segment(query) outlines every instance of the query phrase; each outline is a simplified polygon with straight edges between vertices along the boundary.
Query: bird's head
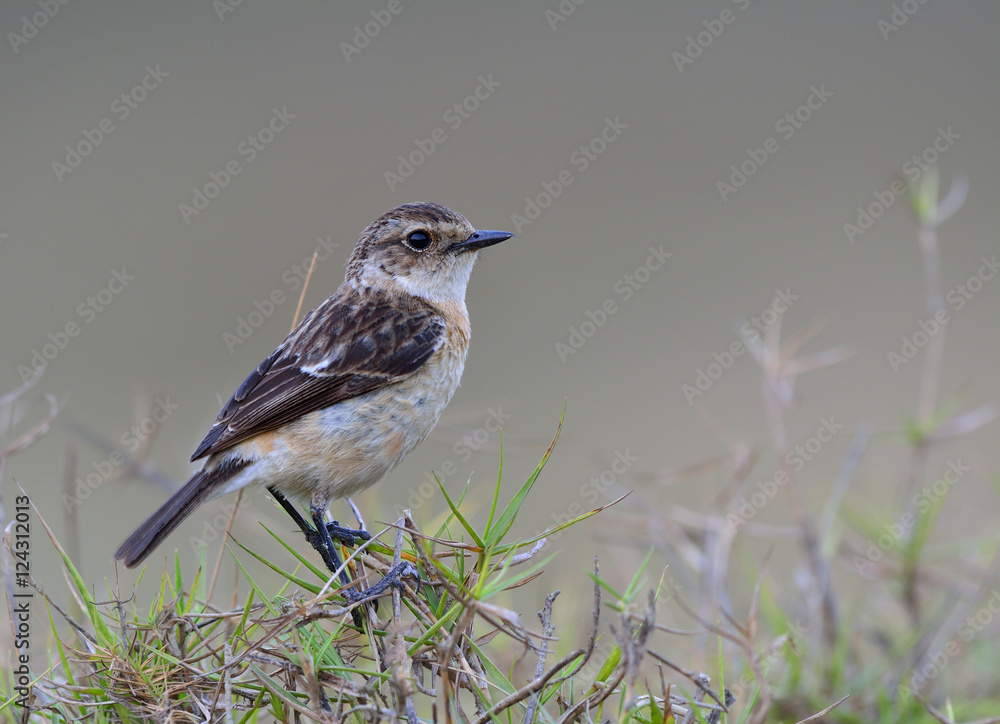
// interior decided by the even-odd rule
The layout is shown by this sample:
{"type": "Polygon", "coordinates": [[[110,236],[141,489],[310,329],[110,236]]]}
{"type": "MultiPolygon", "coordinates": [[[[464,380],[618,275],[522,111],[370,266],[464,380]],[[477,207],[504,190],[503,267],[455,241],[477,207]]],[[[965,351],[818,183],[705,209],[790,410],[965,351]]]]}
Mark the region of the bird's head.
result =
{"type": "Polygon", "coordinates": [[[435,203],[410,203],[398,207],[382,215],[366,228],[360,238],[348,263],[347,282],[394,293],[404,293],[430,300],[464,300],[466,288],[478,251],[513,237],[512,233],[497,231],[477,231],[461,214],[435,203]]]}

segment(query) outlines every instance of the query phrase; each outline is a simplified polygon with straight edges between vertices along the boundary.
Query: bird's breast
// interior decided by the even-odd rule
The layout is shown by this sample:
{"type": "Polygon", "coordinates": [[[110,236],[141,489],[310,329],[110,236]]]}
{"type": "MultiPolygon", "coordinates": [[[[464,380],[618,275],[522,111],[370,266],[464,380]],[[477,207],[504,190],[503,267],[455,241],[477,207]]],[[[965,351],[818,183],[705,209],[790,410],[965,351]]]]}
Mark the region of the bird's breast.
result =
{"type": "Polygon", "coordinates": [[[446,302],[438,304],[446,321],[444,338],[441,345],[422,367],[410,377],[393,386],[398,407],[409,411],[409,418],[414,421],[414,426],[423,432],[418,442],[423,440],[437,422],[439,416],[459,385],[467,356],[470,339],[470,327],[464,303],[446,302]]]}
{"type": "Polygon", "coordinates": [[[467,314],[463,305],[446,311],[446,328],[442,344],[420,369],[405,379],[311,413],[288,425],[281,433],[286,447],[282,454],[285,482],[279,486],[291,493],[306,493],[318,485],[328,487],[333,498],[352,495],[380,479],[426,438],[433,428],[459,385],[469,346],[469,328],[467,314]]]}

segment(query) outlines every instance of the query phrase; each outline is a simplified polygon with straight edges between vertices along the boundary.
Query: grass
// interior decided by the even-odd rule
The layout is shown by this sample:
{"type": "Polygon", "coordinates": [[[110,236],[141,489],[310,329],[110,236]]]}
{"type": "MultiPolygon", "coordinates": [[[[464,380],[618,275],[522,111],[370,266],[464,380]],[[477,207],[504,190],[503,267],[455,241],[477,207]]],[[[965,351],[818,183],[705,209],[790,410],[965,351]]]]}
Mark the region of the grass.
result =
{"type": "MultiPolygon", "coordinates": [[[[638,615],[639,577],[621,594],[601,578],[595,560],[592,626],[581,646],[550,662],[553,638],[552,609],[559,592],[547,595],[537,628],[495,601],[502,592],[530,584],[552,558],[537,559],[543,539],[508,540],[507,536],[553,449],[555,438],[539,464],[509,502],[501,507],[501,476],[497,479],[486,525],[477,531],[462,510],[463,495],[454,500],[441,488],[451,512],[434,533],[423,533],[408,514],[397,522],[392,548],[374,539],[352,553],[357,576],[381,576],[404,561],[418,566],[422,585],[391,590],[391,604],[376,611],[363,603],[364,628],[352,624],[351,609],[331,577],[299,552],[298,541],[273,540],[297,562],[294,570],[238,545],[241,550],[285,579],[279,591],[263,591],[234,551],[250,593],[242,607],[223,612],[211,604],[204,555],[194,581],[184,582],[179,555],[172,571],[163,572],[155,598],[144,605],[109,588],[99,603],[39,514],[67,572],[78,614],[72,617],[37,587],[46,602],[54,647],[48,669],[38,676],[27,699],[17,697],[11,677],[3,685],[6,700],[0,712],[6,720],[73,721],[292,721],[373,721],[424,718],[469,721],[553,721],[577,714],[628,716],[642,721],[664,722],[695,708],[711,712],[716,695],[704,677],[694,680],[695,696],[684,696],[682,687],[666,685],[662,672],[654,688],[639,680],[641,661],[650,654],[669,666],[667,659],[647,649],[657,597],[651,594],[646,612],[638,615]],[[512,649],[535,662],[535,677],[521,683],[495,663],[512,649]],[[618,620],[609,651],[600,642],[602,592],[611,595],[618,620]]],[[[598,508],[547,532],[552,534],[601,512],[598,508]]]]}
{"type": "MultiPolygon", "coordinates": [[[[690,479],[711,471],[725,478],[721,492],[701,509],[643,507],[662,527],[667,545],[639,541],[643,552],[625,586],[616,586],[599,569],[560,574],[572,612],[590,608],[590,616],[574,617],[572,630],[556,630],[561,591],[538,591],[539,577],[553,559],[544,555],[543,539],[572,526],[585,526],[619,499],[527,540],[515,537],[517,519],[555,448],[558,431],[533,473],[507,498],[502,455],[487,512],[475,509],[461,492],[439,486],[446,513],[428,531],[409,513],[349,555],[353,579],[372,583],[399,566],[415,566],[422,584],[390,589],[379,605],[360,604],[364,625],[357,628],[336,577],[317,567],[308,547],[268,531],[275,543],[266,552],[229,545],[246,598],[228,610],[213,603],[220,565],[209,566],[203,549],[195,578],[185,581],[179,555],[154,588],[147,583],[127,598],[111,585],[98,597],[36,509],[33,513],[61,558],[68,586],[60,596],[55,582],[30,580],[44,606],[50,641],[45,664],[19,674],[14,650],[0,679],[0,721],[96,722],[427,721],[469,724],[621,721],[645,724],[734,724],[812,721],[866,723],[1000,722],[1000,657],[990,636],[993,608],[1000,605],[996,533],[943,542],[934,529],[949,501],[950,485],[918,505],[916,495],[934,480],[928,461],[996,416],[993,405],[963,406],[938,399],[944,331],[929,339],[915,412],[892,432],[858,428],[818,512],[806,506],[801,475],[787,463],[791,436],[785,420],[798,376],[833,365],[850,354],[841,347],[806,356],[798,353],[826,324],[820,318],[783,343],[778,323],[747,346],[761,366],[767,425],[783,483],[764,504],[787,508],[787,524],[764,522],[744,502],[751,497],[750,474],[764,452],[736,443],[715,459],[677,474],[690,479]],[[894,444],[905,453],[904,500],[895,508],[850,508],[847,493],[872,444],[894,444]],[[538,622],[526,621],[506,603],[514,589],[539,605],[538,622]],[[281,582],[275,589],[254,579],[262,566],[281,582]]],[[[938,201],[935,178],[912,191],[924,264],[928,314],[941,307],[937,227],[962,204],[961,188],[938,201]]],[[[6,457],[38,442],[59,411],[52,399],[48,416],[0,452],[0,476],[6,457]]],[[[5,571],[10,582],[18,553],[8,532],[5,571]]],[[[0,409],[17,403],[31,383],[0,400],[0,409]]],[[[612,535],[625,542],[635,520],[612,535]]]]}

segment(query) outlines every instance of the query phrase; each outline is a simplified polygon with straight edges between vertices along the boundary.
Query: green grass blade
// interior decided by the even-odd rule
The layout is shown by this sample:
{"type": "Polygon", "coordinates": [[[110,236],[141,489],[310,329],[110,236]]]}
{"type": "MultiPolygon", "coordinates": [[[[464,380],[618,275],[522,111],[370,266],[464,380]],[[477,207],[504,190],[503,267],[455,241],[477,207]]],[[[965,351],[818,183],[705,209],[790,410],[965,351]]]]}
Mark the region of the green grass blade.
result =
{"type": "Polygon", "coordinates": [[[496,484],[486,525],[486,531],[490,530],[493,522],[498,502],[500,492],[503,469],[504,450],[503,449],[503,433],[501,428],[500,433],[500,453],[499,466],[496,484]]]}
{"type": "MultiPolygon", "coordinates": [[[[245,546],[237,540],[234,539],[235,543],[243,550],[257,560],[293,584],[301,587],[305,590],[313,594],[317,594],[322,590],[322,586],[309,582],[295,576],[278,565],[268,560],[245,546]]],[[[245,569],[241,567],[246,575],[245,569]]]]}
{"type": "Polygon", "coordinates": [[[619,645],[615,646],[596,676],[595,681],[605,683],[610,676],[617,667],[621,660],[622,653],[619,645]]]}
{"type": "Polygon", "coordinates": [[[631,603],[635,596],[641,581],[643,575],[650,561],[654,551],[651,547],[646,556],[634,575],[623,595],[623,600],[626,604],[631,603]]]}
{"type": "Polygon", "coordinates": [[[457,506],[451,499],[441,481],[436,479],[441,490],[452,513],[473,539],[478,546],[485,547],[485,543],[466,518],[462,515],[457,506]]]}
{"type": "Polygon", "coordinates": [[[493,527],[488,529],[485,537],[486,547],[491,547],[500,542],[513,525],[515,519],[526,497],[532,488],[552,453],[561,431],[565,414],[565,405],[555,433],[552,440],[536,468],[504,510],[493,527]]]}
{"type": "Polygon", "coordinates": [[[103,645],[110,646],[114,644],[114,638],[103,619],[94,602],[94,598],[76,568],[33,502],[30,503],[38,519],[63,562],[82,601],[84,601],[89,619],[99,640],[103,645]]]}

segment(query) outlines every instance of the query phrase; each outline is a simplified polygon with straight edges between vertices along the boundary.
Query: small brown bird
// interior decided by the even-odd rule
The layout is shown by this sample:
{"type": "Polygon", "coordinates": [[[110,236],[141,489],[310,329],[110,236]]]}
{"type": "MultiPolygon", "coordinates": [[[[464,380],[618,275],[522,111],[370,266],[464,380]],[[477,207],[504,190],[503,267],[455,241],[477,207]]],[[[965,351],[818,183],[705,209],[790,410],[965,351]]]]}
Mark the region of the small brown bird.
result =
{"type": "Polygon", "coordinates": [[[265,486],[294,518],[332,572],[341,566],[331,541],[335,537],[349,544],[369,534],[325,522],[330,501],[362,491],[378,481],[429,435],[460,382],[471,334],[464,294],[479,250],[515,236],[503,231],[478,231],[460,214],[434,203],[411,203],[385,213],[364,230],[350,258],[344,282],[334,295],[307,315],[278,348],[249,375],[223,409],[191,460],[206,458],[203,469],[128,537],[114,555],[128,567],[136,566],[201,503],[253,484],[265,486]],[[308,502],[314,530],[286,497],[308,502]]]}

